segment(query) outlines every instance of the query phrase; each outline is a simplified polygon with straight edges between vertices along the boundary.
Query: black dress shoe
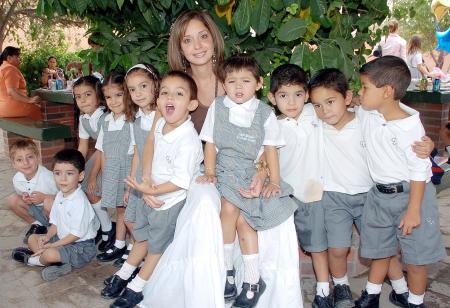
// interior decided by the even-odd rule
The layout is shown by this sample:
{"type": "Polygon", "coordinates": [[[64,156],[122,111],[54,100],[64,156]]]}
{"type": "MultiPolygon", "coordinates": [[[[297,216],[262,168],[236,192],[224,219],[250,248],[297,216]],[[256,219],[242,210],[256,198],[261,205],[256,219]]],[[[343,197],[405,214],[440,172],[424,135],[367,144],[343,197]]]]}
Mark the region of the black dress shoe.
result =
{"type": "Polygon", "coordinates": [[[143,300],[143,296],[142,292],[136,292],[128,288],[126,288],[119,298],[114,301],[110,306],[110,308],[130,308],[134,307],[138,304],[143,300]]]}
{"type": "Polygon", "coordinates": [[[12,257],[15,261],[23,263],[27,263],[28,259],[33,253],[30,249],[22,247],[17,247],[19,248],[15,248],[12,252],[12,257]]]}
{"type": "Polygon", "coordinates": [[[112,299],[118,297],[128,284],[129,280],[125,280],[121,279],[118,275],[113,275],[110,281],[101,292],[101,296],[104,298],[108,299],[112,299]]]}
{"type": "Polygon", "coordinates": [[[121,257],[126,250],[126,246],[122,248],[118,248],[115,246],[114,246],[108,250],[107,251],[100,254],[96,257],[99,262],[107,262],[112,261],[116,259],[121,257]]]}
{"type": "Polygon", "coordinates": [[[237,297],[233,303],[232,308],[251,308],[255,307],[261,295],[264,293],[266,286],[265,282],[260,278],[257,284],[250,284],[245,282],[243,283],[241,293],[237,297]],[[248,296],[252,291],[253,295],[250,299],[248,296]]]}
{"type": "Polygon", "coordinates": [[[314,308],[333,308],[332,300],[331,295],[325,296],[323,296],[323,297],[316,294],[313,301],[312,306],[314,308]]]}
{"type": "Polygon", "coordinates": [[[124,254],[123,254],[121,258],[116,259],[113,264],[113,266],[117,268],[121,268],[122,266],[125,262],[130,252],[131,251],[127,249],[124,254]]]}
{"type": "Polygon", "coordinates": [[[426,307],[423,303],[419,305],[414,305],[416,304],[409,303],[409,308],[426,308],[426,307]]]}
{"type": "Polygon", "coordinates": [[[362,291],[361,297],[355,301],[355,308],[379,308],[379,302],[380,294],[368,294],[366,290],[362,291]]]}
{"type": "Polygon", "coordinates": [[[337,284],[334,286],[333,293],[334,308],[348,307],[352,307],[353,303],[352,294],[349,285],[343,284],[337,284]]]}
{"type": "Polygon", "coordinates": [[[106,241],[104,240],[102,240],[98,246],[98,250],[102,252],[106,251],[112,247],[115,241],[116,227],[116,223],[114,222],[112,222],[112,226],[111,230],[106,232],[102,232],[102,235],[106,235],[108,237],[106,241]]]}
{"type": "MultiPolygon", "coordinates": [[[[137,267],[133,272],[129,279],[127,281],[129,282],[134,279],[139,272],[140,268],[141,267],[137,267]]],[[[111,284],[112,280],[115,275],[111,275],[111,276],[107,278],[103,281],[104,285],[106,285],[111,284]]]]}
{"type": "Polygon", "coordinates": [[[396,291],[392,290],[389,296],[389,301],[393,304],[400,307],[405,308],[409,308],[410,306],[408,302],[409,292],[399,293],[401,294],[394,292],[396,291]]]}
{"type": "Polygon", "coordinates": [[[96,235],[95,240],[95,244],[97,245],[102,239],[102,235],[103,233],[100,226],[99,228],[96,235]]]}
{"type": "Polygon", "coordinates": [[[46,234],[47,232],[47,227],[36,224],[32,224],[29,229],[25,235],[24,240],[23,238],[23,243],[26,244],[28,243],[28,239],[30,235],[35,234],[46,234]]]}
{"type": "Polygon", "coordinates": [[[226,275],[226,281],[224,293],[224,298],[226,303],[233,301],[236,298],[237,294],[237,290],[235,282],[235,271],[234,269],[232,270],[227,270],[226,275]]]}

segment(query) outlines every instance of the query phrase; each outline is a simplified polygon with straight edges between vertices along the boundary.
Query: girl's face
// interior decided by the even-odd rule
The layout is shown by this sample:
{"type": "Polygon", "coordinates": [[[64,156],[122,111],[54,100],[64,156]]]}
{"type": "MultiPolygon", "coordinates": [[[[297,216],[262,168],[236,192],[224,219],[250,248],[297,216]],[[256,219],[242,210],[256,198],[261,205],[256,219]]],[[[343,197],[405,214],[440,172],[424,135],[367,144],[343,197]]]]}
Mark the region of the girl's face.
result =
{"type": "Polygon", "coordinates": [[[255,94],[262,86],[262,78],[256,79],[254,75],[248,70],[244,69],[237,71],[232,71],[227,74],[224,83],[225,90],[230,99],[237,104],[241,104],[246,102],[252,98],[255,94]]]}
{"type": "Polygon", "coordinates": [[[181,39],[181,46],[182,52],[188,62],[193,66],[198,66],[206,64],[211,62],[214,51],[214,45],[211,33],[205,25],[200,21],[196,19],[192,19],[188,24],[184,35],[181,39]]]}
{"type": "Polygon", "coordinates": [[[82,84],[77,86],[73,89],[74,95],[75,100],[78,107],[82,113],[90,115],[94,113],[97,108],[98,108],[99,104],[95,90],[91,85],[82,84]]]}
{"type": "Polygon", "coordinates": [[[108,107],[115,115],[119,115],[123,114],[125,110],[124,93],[122,86],[114,84],[108,84],[110,85],[106,85],[102,88],[105,100],[108,107]]]}
{"type": "Polygon", "coordinates": [[[127,76],[126,81],[127,85],[131,98],[132,102],[141,108],[145,112],[150,111],[154,102],[155,96],[155,85],[153,80],[149,78],[147,74],[143,72],[138,71],[132,73],[127,76]]]}

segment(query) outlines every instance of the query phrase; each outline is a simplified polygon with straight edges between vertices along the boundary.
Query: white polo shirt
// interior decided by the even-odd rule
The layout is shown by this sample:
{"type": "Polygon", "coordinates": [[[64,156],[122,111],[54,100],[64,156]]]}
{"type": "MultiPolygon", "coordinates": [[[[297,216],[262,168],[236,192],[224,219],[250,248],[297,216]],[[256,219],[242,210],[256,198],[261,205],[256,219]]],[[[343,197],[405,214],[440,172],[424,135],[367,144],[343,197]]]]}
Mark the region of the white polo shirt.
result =
{"type": "Polygon", "coordinates": [[[167,134],[163,134],[163,129],[166,121],[163,118],[159,119],[156,125],[154,143],[154,152],[152,166],[152,177],[156,184],[160,184],[170,182],[181,188],[177,191],[157,196],[157,199],[166,203],[162,207],[154,210],[164,210],[168,209],[186,198],[190,184],[199,173],[200,169],[200,165],[203,160],[203,154],[202,145],[197,133],[192,122],[189,117],[185,122],[175,129],[167,134]]]}
{"type": "Polygon", "coordinates": [[[50,214],[50,223],[56,225],[57,231],[57,236],[61,239],[71,234],[80,238],[77,242],[95,238],[99,224],[94,211],[85,194],[82,190],[80,184],[75,191],[67,197],[64,197],[62,191],[58,192],[54,201],[50,214]]]}
{"type": "Polygon", "coordinates": [[[156,112],[154,111],[149,112],[151,113],[146,114],[143,112],[141,108],[139,108],[137,114],[136,112],[135,118],[141,118],[140,128],[143,130],[148,131],[150,131],[155,117],[156,112]]]}
{"type": "MultiPolygon", "coordinates": [[[[120,116],[117,120],[115,120],[112,112],[111,112],[105,116],[105,122],[108,122],[108,131],[121,131],[126,122],[125,116],[124,114],[120,116]]],[[[128,151],[127,153],[130,155],[134,154],[134,147],[135,143],[133,129],[133,125],[134,124],[130,123],[130,140],[131,140],[128,151]]],[[[103,130],[103,126],[102,126],[99,133],[95,146],[96,149],[103,152],[103,139],[104,135],[103,130]]]]}
{"type": "MultiPolygon", "coordinates": [[[[225,95],[224,102],[225,107],[229,108],[229,122],[240,127],[250,127],[259,104],[263,103],[255,97],[244,103],[240,104],[236,104],[227,96],[225,95]]],[[[276,118],[275,114],[272,112],[264,124],[264,130],[265,134],[263,142],[263,145],[267,145],[281,147],[285,145],[285,141],[282,134],[276,118]]],[[[215,100],[209,107],[200,135],[200,139],[210,143],[215,143],[213,138],[215,117],[215,100]]],[[[262,146],[257,158],[263,153],[264,149],[262,146]]]]}
{"type": "Polygon", "coordinates": [[[104,107],[102,106],[98,108],[97,108],[92,115],[86,114],[84,114],[80,115],[79,120],[79,138],[82,139],[89,139],[90,135],[89,134],[81,123],[82,123],[82,119],[87,119],[89,120],[89,124],[91,128],[94,132],[97,132],[98,126],[98,122],[101,116],[103,115],[104,111],[104,107]]]}
{"type": "MultiPolygon", "coordinates": [[[[53,173],[43,166],[39,165],[37,171],[35,175],[31,180],[27,180],[23,173],[19,172],[16,173],[13,178],[13,185],[15,190],[17,194],[21,195],[25,192],[30,194],[34,191],[40,192],[46,194],[55,195],[58,191],[54,178],[53,173]]],[[[37,204],[37,206],[43,206],[42,202],[41,204],[37,204]]]]}
{"type": "Polygon", "coordinates": [[[280,174],[282,179],[293,187],[294,191],[294,196],[302,202],[310,202],[320,200],[323,192],[323,155],[321,135],[322,128],[318,123],[315,113],[311,104],[306,104],[297,120],[292,118],[285,118],[278,120],[283,137],[286,141],[286,145],[279,149],[280,174]],[[317,187],[321,188],[317,195],[317,187]]]}
{"type": "Polygon", "coordinates": [[[343,193],[351,195],[368,192],[373,185],[373,181],[370,175],[367,165],[366,156],[361,130],[359,117],[355,116],[353,120],[346,124],[342,129],[338,130],[332,126],[322,122],[324,134],[324,139],[325,173],[325,191],[330,191],[343,193]]]}
{"type": "Polygon", "coordinates": [[[400,107],[411,116],[400,120],[386,121],[383,115],[377,111],[366,111],[362,108],[356,109],[361,120],[363,137],[366,149],[368,165],[371,176],[376,183],[386,184],[404,181],[424,181],[429,182],[432,176],[431,163],[428,158],[422,159],[417,157],[411,148],[414,141],[420,140],[425,134],[424,129],[419,117],[419,112],[401,103],[400,107]]]}

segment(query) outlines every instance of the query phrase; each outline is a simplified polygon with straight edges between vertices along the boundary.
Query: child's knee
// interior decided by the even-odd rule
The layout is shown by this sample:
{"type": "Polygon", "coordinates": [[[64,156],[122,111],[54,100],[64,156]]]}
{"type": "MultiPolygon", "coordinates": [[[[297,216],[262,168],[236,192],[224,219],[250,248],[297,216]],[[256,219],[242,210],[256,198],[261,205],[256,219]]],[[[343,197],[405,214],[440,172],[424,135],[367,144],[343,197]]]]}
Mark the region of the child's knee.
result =
{"type": "Polygon", "coordinates": [[[43,264],[46,264],[59,262],[61,261],[60,254],[57,248],[48,248],[50,249],[46,249],[42,254],[40,258],[40,262],[43,264]]]}
{"type": "Polygon", "coordinates": [[[6,204],[7,206],[10,210],[14,210],[17,206],[24,207],[27,205],[25,204],[20,196],[16,194],[12,194],[6,198],[6,204]]]}
{"type": "Polygon", "coordinates": [[[125,221],[125,225],[127,229],[130,233],[133,231],[134,226],[134,222],[126,221],[125,219],[124,223],[125,221]]]}
{"type": "Polygon", "coordinates": [[[329,248],[328,250],[328,254],[332,257],[338,259],[342,259],[347,258],[349,248],[329,248]]]}
{"type": "Polygon", "coordinates": [[[222,215],[224,216],[231,217],[235,216],[237,217],[240,213],[240,212],[239,208],[228,202],[222,202],[221,209],[221,217],[222,215]]]}
{"type": "Polygon", "coordinates": [[[31,234],[28,239],[28,246],[33,246],[37,245],[39,238],[42,235],[35,234],[31,234]]]}

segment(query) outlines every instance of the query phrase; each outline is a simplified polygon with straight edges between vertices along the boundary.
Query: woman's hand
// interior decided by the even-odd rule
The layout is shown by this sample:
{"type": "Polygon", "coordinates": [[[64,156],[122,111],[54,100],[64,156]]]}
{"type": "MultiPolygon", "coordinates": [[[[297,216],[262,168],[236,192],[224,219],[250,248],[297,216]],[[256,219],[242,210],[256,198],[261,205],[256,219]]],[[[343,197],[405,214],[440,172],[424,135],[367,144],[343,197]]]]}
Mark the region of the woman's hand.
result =
{"type": "Polygon", "coordinates": [[[263,189],[264,183],[266,179],[267,175],[266,171],[265,170],[261,170],[261,171],[256,172],[252,179],[252,180],[249,187],[247,188],[240,188],[239,191],[242,196],[246,198],[255,198],[259,197],[263,189]]]}

